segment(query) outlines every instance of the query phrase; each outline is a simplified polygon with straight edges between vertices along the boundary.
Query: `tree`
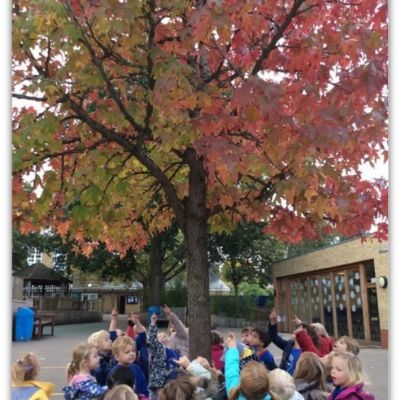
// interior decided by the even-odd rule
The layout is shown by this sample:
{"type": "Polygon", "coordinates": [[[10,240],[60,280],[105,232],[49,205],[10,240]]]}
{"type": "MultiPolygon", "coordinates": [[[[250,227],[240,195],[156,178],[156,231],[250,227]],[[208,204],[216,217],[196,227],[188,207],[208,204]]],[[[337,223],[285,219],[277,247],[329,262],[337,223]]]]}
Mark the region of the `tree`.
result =
{"type": "Polygon", "coordinates": [[[13,107],[13,186],[14,220],[24,233],[47,225],[77,241],[82,252],[88,255],[101,240],[110,251],[124,252],[131,248],[140,249],[149,239],[139,220],[149,225],[150,232],[161,232],[175,219],[183,234],[186,252],[188,291],[188,325],[191,330],[190,355],[209,356],[211,319],[208,287],[207,224],[215,230],[229,229],[242,220],[257,222],[268,221],[266,231],[295,244],[303,238],[316,239],[321,220],[329,221],[323,234],[335,232],[347,235],[365,234],[377,217],[382,217],[378,235],[386,236],[387,186],[386,181],[368,182],[361,180],[360,163],[373,163],[386,152],[387,124],[387,5],[381,0],[364,0],[362,4],[316,0],[268,1],[193,1],[45,0],[37,1],[15,0],[13,14],[13,97],[41,106],[13,107]],[[31,175],[30,190],[23,191],[24,176],[31,175]]]}
{"type": "Polygon", "coordinates": [[[30,252],[34,248],[52,255],[55,270],[71,274],[73,267],[88,273],[95,273],[103,279],[128,281],[137,280],[143,284],[148,304],[161,305],[161,295],[164,290],[165,283],[172,279],[186,268],[183,257],[183,251],[182,240],[175,224],[165,231],[150,238],[150,242],[142,250],[135,252],[130,248],[122,258],[117,252],[109,252],[104,243],[100,243],[88,257],[79,252],[75,243],[69,240],[64,240],[58,235],[51,232],[35,233],[24,235],[13,229],[13,270],[18,270],[27,266],[27,258],[30,252]]]}
{"type": "Polygon", "coordinates": [[[35,248],[39,250],[43,247],[43,242],[40,238],[40,235],[36,233],[31,233],[27,235],[23,235],[15,229],[12,229],[12,268],[13,272],[18,271],[27,267],[28,265],[27,259],[31,251],[35,248]]]}
{"type": "Polygon", "coordinates": [[[223,263],[223,277],[232,283],[237,304],[237,310],[239,310],[239,288],[242,283],[256,283],[264,288],[271,283],[271,269],[272,263],[283,258],[286,250],[284,244],[278,241],[270,235],[263,235],[263,230],[266,224],[245,223],[241,223],[230,233],[224,233],[212,236],[211,241],[213,245],[210,246],[220,250],[215,262],[223,263]]]}
{"type": "Polygon", "coordinates": [[[318,240],[304,240],[297,244],[293,245],[288,245],[287,253],[287,257],[292,257],[301,255],[311,251],[319,249],[323,247],[330,246],[337,244],[346,239],[340,236],[336,235],[330,235],[328,236],[322,237],[318,240]]]}

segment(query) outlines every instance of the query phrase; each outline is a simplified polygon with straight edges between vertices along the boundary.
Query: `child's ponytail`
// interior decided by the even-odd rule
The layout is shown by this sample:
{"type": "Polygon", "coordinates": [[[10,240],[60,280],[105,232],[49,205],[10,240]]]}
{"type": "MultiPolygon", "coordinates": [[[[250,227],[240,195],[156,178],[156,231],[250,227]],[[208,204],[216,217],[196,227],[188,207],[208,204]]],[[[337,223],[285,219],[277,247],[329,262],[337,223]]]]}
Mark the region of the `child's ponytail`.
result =
{"type": "Polygon", "coordinates": [[[20,359],[13,363],[12,368],[12,378],[15,383],[20,383],[27,380],[31,380],[35,379],[39,372],[39,364],[36,355],[32,353],[27,353],[20,359]]]}
{"type": "Polygon", "coordinates": [[[75,362],[74,361],[70,361],[67,366],[67,381],[69,382],[74,375],[76,375],[79,371],[79,366],[76,366],[75,362]]]}

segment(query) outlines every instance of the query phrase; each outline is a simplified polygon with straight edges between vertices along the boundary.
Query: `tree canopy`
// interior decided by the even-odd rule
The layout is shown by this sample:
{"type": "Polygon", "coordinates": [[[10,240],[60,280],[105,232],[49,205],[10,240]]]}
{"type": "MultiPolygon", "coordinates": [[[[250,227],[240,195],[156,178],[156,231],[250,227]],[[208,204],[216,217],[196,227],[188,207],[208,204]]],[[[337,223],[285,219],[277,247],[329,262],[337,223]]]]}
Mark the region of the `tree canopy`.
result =
{"type": "Polygon", "coordinates": [[[89,255],[101,240],[109,251],[125,252],[143,247],[149,238],[141,223],[147,224],[150,233],[163,231],[175,219],[184,236],[188,269],[188,320],[191,327],[191,355],[208,355],[210,320],[208,293],[207,224],[217,231],[231,228],[240,221],[267,222],[265,232],[295,244],[302,239],[317,239],[323,221],[323,234],[337,233],[349,236],[364,234],[378,220],[377,236],[384,239],[387,234],[387,181],[368,182],[361,178],[360,164],[368,162],[373,166],[378,158],[387,156],[387,3],[380,0],[364,0],[357,2],[318,0],[233,1],[143,0],[15,0],[13,14],[13,97],[33,104],[13,108],[13,192],[14,222],[24,233],[50,225],[60,234],[72,237],[83,253],[89,255]],[[30,188],[24,191],[24,177],[30,172],[30,188]]]}

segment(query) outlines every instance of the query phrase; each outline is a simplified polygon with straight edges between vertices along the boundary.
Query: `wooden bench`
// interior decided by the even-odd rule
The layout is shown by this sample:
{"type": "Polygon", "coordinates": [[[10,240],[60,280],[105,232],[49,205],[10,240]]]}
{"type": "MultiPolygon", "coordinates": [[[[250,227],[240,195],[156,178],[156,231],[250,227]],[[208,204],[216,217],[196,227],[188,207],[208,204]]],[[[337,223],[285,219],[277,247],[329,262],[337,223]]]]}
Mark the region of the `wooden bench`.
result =
{"type": "MultiPolygon", "coordinates": [[[[181,322],[185,325],[187,324],[187,307],[170,307],[170,310],[178,317],[181,322]]],[[[168,321],[168,319],[166,315],[163,307],[161,307],[160,314],[158,318],[159,321],[168,321]]]]}
{"type": "Polygon", "coordinates": [[[48,334],[54,336],[54,324],[55,316],[53,315],[38,315],[34,318],[33,331],[33,336],[35,336],[39,339],[41,339],[44,335],[44,329],[46,326],[51,327],[51,333],[48,334]]]}

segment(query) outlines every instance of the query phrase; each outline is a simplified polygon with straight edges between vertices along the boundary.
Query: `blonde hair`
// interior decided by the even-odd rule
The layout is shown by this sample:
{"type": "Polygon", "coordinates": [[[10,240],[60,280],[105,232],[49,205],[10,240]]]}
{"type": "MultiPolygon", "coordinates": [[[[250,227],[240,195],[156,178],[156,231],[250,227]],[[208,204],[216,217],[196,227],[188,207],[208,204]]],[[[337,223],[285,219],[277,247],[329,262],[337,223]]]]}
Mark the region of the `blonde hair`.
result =
{"type": "Polygon", "coordinates": [[[269,376],[270,390],[275,394],[282,400],[287,400],[291,398],[294,394],[296,389],[294,380],[292,376],[286,371],[279,368],[277,368],[269,372],[269,376]]]}
{"type": "Polygon", "coordinates": [[[339,358],[343,360],[346,364],[348,373],[348,379],[345,385],[346,387],[362,383],[366,383],[366,378],[364,373],[362,369],[362,365],[360,359],[354,354],[350,352],[334,352],[332,359],[332,363],[335,358],[339,358]]]}
{"type": "Polygon", "coordinates": [[[355,354],[353,355],[358,355],[358,354],[360,351],[360,347],[358,343],[355,339],[351,338],[348,336],[343,336],[338,339],[339,340],[337,341],[342,340],[345,342],[346,346],[346,351],[355,354]]]}
{"type": "Polygon", "coordinates": [[[268,372],[266,368],[262,363],[255,361],[251,361],[245,365],[241,371],[240,378],[240,384],[229,391],[229,400],[233,400],[238,399],[241,393],[247,398],[256,400],[263,399],[265,395],[269,393],[269,383],[268,372]]]}
{"type": "Polygon", "coordinates": [[[133,350],[136,351],[136,343],[129,336],[125,335],[124,336],[120,336],[113,342],[112,347],[112,352],[115,356],[116,355],[120,354],[126,347],[130,345],[133,346],[133,350]]]}
{"type": "Polygon", "coordinates": [[[102,330],[95,332],[89,336],[88,340],[88,344],[89,343],[93,345],[98,346],[100,342],[110,337],[108,332],[105,330],[102,330]]]}
{"type": "Polygon", "coordinates": [[[192,378],[184,375],[173,380],[168,382],[160,391],[158,395],[158,400],[191,400],[195,393],[196,387],[192,378]]]}
{"type": "Polygon", "coordinates": [[[75,375],[79,372],[81,368],[82,362],[88,359],[91,351],[94,349],[97,350],[95,345],[85,342],[86,343],[81,343],[76,346],[73,350],[72,360],[68,363],[67,370],[67,379],[68,381],[75,375]]]}
{"type": "Polygon", "coordinates": [[[329,335],[324,325],[318,322],[317,322],[310,324],[314,327],[316,331],[319,335],[329,337],[329,335]]]}
{"type": "Polygon", "coordinates": [[[38,360],[35,354],[30,352],[26,354],[21,358],[15,361],[12,366],[12,379],[14,383],[18,384],[28,380],[32,380],[36,378],[40,370],[38,360]]]}
{"type": "Polygon", "coordinates": [[[138,397],[131,387],[127,385],[123,384],[119,385],[118,385],[107,391],[104,400],[138,400],[138,397]]]}
{"type": "Polygon", "coordinates": [[[294,379],[302,379],[309,383],[316,381],[320,385],[318,386],[322,391],[327,391],[325,383],[326,378],[325,374],[325,370],[324,366],[322,362],[316,354],[312,352],[303,352],[300,356],[296,364],[295,370],[293,375],[294,379]]]}

